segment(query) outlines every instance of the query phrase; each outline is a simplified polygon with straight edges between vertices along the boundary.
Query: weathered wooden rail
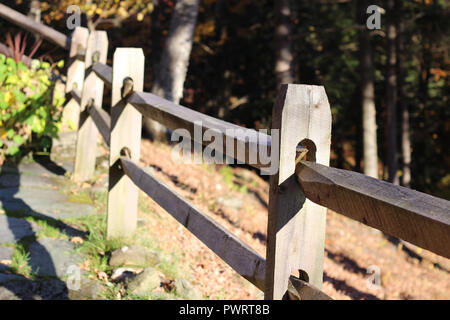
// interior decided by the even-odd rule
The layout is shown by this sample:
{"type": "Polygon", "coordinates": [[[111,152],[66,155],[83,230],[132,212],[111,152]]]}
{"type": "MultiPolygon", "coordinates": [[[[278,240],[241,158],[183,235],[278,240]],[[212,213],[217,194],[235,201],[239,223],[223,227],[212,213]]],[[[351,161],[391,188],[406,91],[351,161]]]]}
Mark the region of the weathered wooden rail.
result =
{"type": "Polygon", "coordinates": [[[73,98],[66,104],[67,114],[78,126],[77,152],[73,178],[79,181],[89,180],[94,173],[97,135],[101,135],[110,149],[107,237],[130,236],[136,230],[138,190],[142,190],[242,276],[265,292],[265,299],[329,299],[320,289],[323,277],[324,244],[326,208],[446,257],[450,259],[450,202],[353,172],[329,167],[331,132],[331,113],[324,87],[301,85],[282,85],[273,110],[272,136],[241,127],[203,114],[143,91],[144,57],[142,50],[137,48],[119,48],[115,51],[112,67],[106,64],[108,40],[105,31],[88,32],[86,28],[78,27],[69,38],[0,4],[0,17],[38,34],[69,51],[66,90],[73,98]],[[226,156],[258,168],[264,168],[267,164],[251,156],[251,152],[263,148],[277,160],[278,169],[270,178],[267,252],[265,259],[243,242],[139,165],[142,116],[149,117],[172,129],[184,129],[197,143],[210,144],[201,138],[206,130],[214,130],[222,139],[226,156]],[[101,108],[104,84],[112,88],[111,115],[101,108]],[[237,145],[245,146],[245,152],[238,153],[237,145]],[[201,135],[196,134],[196,128],[201,122],[201,135]]]}

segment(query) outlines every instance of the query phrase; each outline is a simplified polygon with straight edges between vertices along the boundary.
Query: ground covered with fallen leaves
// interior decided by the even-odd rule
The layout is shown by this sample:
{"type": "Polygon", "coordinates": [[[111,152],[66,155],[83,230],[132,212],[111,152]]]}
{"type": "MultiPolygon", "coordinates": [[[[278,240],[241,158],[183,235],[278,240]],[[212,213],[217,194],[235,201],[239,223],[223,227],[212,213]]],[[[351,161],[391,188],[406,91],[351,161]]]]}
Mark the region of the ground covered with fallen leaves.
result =
{"type": "MultiPolygon", "coordinates": [[[[334,299],[450,299],[450,260],[408,244],[392,239],[380,232],[329,210],[327,217],[327,223],[323,291],[334,299]],[[380,286],[370,285],[368,270],[380,270],[380,286]]],[[[269,184],[254,171],[243,168],[205,164],[199,165],[178,163],[172,159],[171,147],[143,140],[141,148],[141,164],[153,168],[154,174],[177,192],[248,244],[265,257],[266,243],[267,215],[269,184]]],[[[146,226],[159,240],[162,249],[168,253],[176,252],[179,259],[178,263],[184,266],[197,289],[205,298],[216,299],[263,299],[263,294],[251,284],[237,274],[232,269],[153,201],[141,192],[140,216],[146,217],[146,226]]]]}

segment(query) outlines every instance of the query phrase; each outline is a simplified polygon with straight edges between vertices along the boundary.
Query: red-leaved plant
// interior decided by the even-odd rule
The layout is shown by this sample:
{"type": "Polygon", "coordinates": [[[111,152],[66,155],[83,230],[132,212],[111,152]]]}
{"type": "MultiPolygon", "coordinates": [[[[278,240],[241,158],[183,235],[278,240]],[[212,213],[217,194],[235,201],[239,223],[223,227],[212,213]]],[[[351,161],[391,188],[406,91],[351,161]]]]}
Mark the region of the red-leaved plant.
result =
{"type": "Polygon", "coordinates": [[[24,37],[22,37],[22,32],[18,32],[20,33],[16,34],[13,41],[11,34],[9,32],[6,36],[6,41],[9,47],[3,46],[0,45],[0,52],[4,53],[8,57],[13,58],[17,63],[20,61],[28,65],[30,64],[31,60],[35,54],[42,42],[42,40],[40,39],[34,43],[27,55],[25,55],[25,51],[27,47],[27,39],[28,37],[26,33],[24,37]]]}

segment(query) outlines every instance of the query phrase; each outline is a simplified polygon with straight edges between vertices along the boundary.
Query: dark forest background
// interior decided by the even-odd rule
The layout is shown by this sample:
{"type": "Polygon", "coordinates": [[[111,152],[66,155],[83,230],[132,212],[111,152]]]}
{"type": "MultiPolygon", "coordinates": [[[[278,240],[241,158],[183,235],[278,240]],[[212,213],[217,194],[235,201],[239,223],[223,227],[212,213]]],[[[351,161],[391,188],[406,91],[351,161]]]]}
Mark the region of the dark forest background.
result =
{"type": "MultiPolygon", "coordinates": [[[[332,166],[365,172],[364,152],[368,152],[364,145],[363,93],[368,84],[373,83],[373,99],[376,111],[376,169],[378,177],[450,200],[450,114],[449,1],[441,0],[389,1],[348,1],[342,0],[300,1],[278,1],[289,8],[289,14],[280,19],[276,1],[262,0],[204,0],[199,2],[198,15],[181,104],[202,112],[248,127],[257,128],[270,128],[271,113],[280,79],[275,67],[280,47],[287,44],[292,55],[290,72],[294,83],[323,85],[327,93],[333,114],[332,166]],[[382,10],[380,30],[367,30],[364,23],[369,16],[365,11],[369,4],[378,5],[382,10]],[[283,39],[277,38],[276,31],[281,23],[289,27],[289,35],[283,39]]],[[[142,47],[146,56],[145,90],[151,91],[174,11],[175,2],[153,0],[151,10],[122,15],[117,8],[110,12],[108,18],[98,22],[95,28],[108,31],[110,52],[107,59],[110,65],[114,47],[142,47]]],[[[86,1],[40,1],[42,22],[66,34],[70,33],[65,24],[67,16],[64,9],[71,4],[85,4],[86,1]]],[[[54,61],[67,57],[65,52],[44,41],[37,54],[54,61]]],[[[25,14],[30,12],[30,1],[7,0],[3,3],[25,14]]],[[[14,34],[20,30],[0,19],[1,38],[8,32],[14,34]]],[[[95,11],[84,15],[83,23],[88,27],[90,17],[97,15],[95,11]]],[[[143,4],[148,8],[149,1],[110,1],[143,4]]],[[[106,1],[87,1],[90,5],[106,1]]]]}

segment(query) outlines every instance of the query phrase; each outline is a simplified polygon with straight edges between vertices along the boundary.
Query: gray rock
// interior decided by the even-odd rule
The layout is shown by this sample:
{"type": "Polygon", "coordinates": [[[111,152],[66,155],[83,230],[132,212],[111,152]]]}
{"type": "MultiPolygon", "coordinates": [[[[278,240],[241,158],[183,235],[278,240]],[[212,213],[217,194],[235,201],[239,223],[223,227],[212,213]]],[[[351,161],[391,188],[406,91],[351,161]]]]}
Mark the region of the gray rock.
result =
{"type": "Polygon", "coordinates": [[[0,175],[0,188],[4,188],[17,187],[20,185],[21,180],[21,176],[17,174],[11,174],[13,173],[9,174],[4,174],[0,175]]]}
{"type": "Polygon", "coordinates": [[[217,203],[230,208],[238,210],[242,208],[242,205],[243,203],[241,199],[234,197],[222,196],[217,198],[217,203]]]}
{"type": "Polygon", "coordinates": [[[0,215],[0,243],[12,243],[18,241],[24,237],[29,236],[35,234],[30,223],[24,220],[16,218],[5,216],[7,215],[0,215]]]}
{"type": "Polygon", "coordinates": [[[95,213],[95,209],[92,205],[79,203],[69,202],[67,200],[67,196],[56,190],[38,189],[25,189],[9,188],[7,189],[0,189],[0,209],[3,209],[11,211],[19,211],[24,214],[28,215],[48,217],[59,219],[79,217],[95,213]]]}
{"type": "Polygon", "coordinates": [[[50,279],[52,280],[40,281],[33,281],[29,280],[17,281],[9,281],[9,282],[0,284],[0,300],[54,300],[69,299],[67,287],[64,282],[56,279],[50,279]]]}
{"type": "Polygon", "coordinates": [[[0,260],[10,260],[12,256],[13,252],[13,248],[9,247],[0,247],[0,260]]]}
{"type": "Polygon", "coordinates": [[[63,180],[64,178],[48,177],[36,175],[30,175],[8,174],[2,174],[0,177],[0,188],[19,188],[17,187],[24,188],[47,188],[57,187],[62,184],[67,183],[67,182],[63,180]]]}
{"type": "Polygon", "coordinates": [[[137,273],[135,269],[131,268],[125,268],[121,267],[114,270],[111,276],[111,280],[114,282],[125,282],[132,278],[136,276],[137,273]]]}
{"type": "Polygon", "coordinates": [[[161,281],[159,274],[157,270],[153,268],[146,268],[146,269],[128,282],[127,288],[128,292],[133,294],[140,295],[147,295],[151,293],[156,288],[160,287],[161,281]]]}
{"type": "Polygon", "coordinates": [[[181,278],[174,280],[174,289],[177,294],[178,295],[186,299],[193,300],[198,300],[202,299],[202,297],[191,283],[186,280],[182,278],[181,278]]]}
{"type": "Polygon", "coordinates": [[[11,274],[0,273],[0,285],[7,282],[20,280],[24,280],[27,279],[19,275],[11,274]]]}
{"type": "Polygon", "coordinates": [[[80,255],[74,252],[75,246],[74,244],[68,241],[59,239],[44,238],[34,242],[29,247],[30,256],[29,263],[33,272],[37,272],[39,275],[56,276],[62,278],[64,278],[67,274],[68,267],[72,265],[77,265],[81,263],[82,259],[80,255]]]}
{"type": "Polygon", "coordinates": [[[160,262],[158,254],[145,247],[136,245],[136,246],[125,247],[116,250],[112,252],[109,264],[111,267],[130,266],[154,266],[160,262]]]}
{"type": "Polygon", "coordinates": [[[68,290],[68,294],[70,299],[73,300],[96,300],[103,289],[99,282],[94,280],[89,279],[82,277],[80,282],[80,286],[78,290],[68,290]]]}
{"type": "Polygon", "coordinates": [[[2,260],[11,260],[13,253],[13,248],[7,247],[0,247],[0,271],[9,269],[9,266],[1,263],[2,260]]]}
{"type": "Polygon", "coordinates": [[[60,132],[57,138],[52,138],[52,143],[51,154],[57,155],[59,157],[73,157],[75,154],[77,134],[77,130],[73,130],[75,131],[60,132]]]}
{"type": "Polygon", "coordinates": [[[39,281],[35,281],[27,279],[21,276],[10,274],[4,274],[0,273],[0,300],[12,300],[31,299],[35,300],[46,299],[92,300],[97,299],[103,289],[99,282],[82,277],[80,283],[80,287],[76,290],[71,290],[67,288],[67,284],[63,281],[58,279],[54,279],[39,281]]]}
{"type": "Polygon", "coordinates": [[[164,292],[155,292],[153,293],[152,293],[149,299],[152,300],[177,300],[168,294],[164,292]]]}
{"type": "Polygon", "coordinates": [[[37,162],[24,162],[20,163],[18,167],[9,165],[2,165],[1,170],[2,174],[14,173],[16,174],[20,173],[22,175],[43,175],[53,177],[58,177],[64,176],[66,171],[72,172],[74,165],[73,161],[63,161],[61,166],[56,163],[45,163],[41,164],[37,162]]]}

